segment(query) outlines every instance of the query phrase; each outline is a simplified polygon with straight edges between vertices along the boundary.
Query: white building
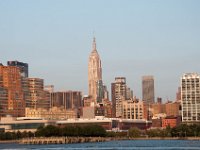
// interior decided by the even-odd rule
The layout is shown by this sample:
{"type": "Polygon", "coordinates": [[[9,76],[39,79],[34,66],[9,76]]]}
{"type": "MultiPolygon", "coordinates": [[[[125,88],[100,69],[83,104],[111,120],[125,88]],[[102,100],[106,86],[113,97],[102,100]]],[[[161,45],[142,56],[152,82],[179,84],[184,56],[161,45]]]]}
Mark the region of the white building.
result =
{"type": "Polygon", "coordinates": [[[199,122],[200,120],[200,76],[196,73],[186,73],[188,74],[184,74],[181,79],[181,95],[182,103],[181,101],[182,107],[182,121],[185,122],[199,122]]]}

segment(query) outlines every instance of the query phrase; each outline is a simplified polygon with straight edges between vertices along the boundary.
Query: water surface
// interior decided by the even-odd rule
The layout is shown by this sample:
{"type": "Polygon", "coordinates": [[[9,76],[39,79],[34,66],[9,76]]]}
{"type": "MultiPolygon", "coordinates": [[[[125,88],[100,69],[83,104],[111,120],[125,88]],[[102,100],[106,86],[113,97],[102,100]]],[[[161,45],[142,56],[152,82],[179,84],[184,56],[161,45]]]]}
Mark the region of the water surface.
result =
{"type": "Polygon", "coordinates": [[[128,149],[139,150],[200,150],[200,141],[196,140],[120,140],[118,141],[114,141],[95,143],[87,143],[67,144],[62,144],[42,145],[31,145],[11,144],[0,144],[0,149],[17,149],[15,150],[21,149],[25,149],[23,150],[30,149],[45,150],[50,149],[54,150],[54,149],[58,150],[62,150],[66,149],[71,150],[83,150],[87,149],[92,150],[124,150],[128,149]]]}

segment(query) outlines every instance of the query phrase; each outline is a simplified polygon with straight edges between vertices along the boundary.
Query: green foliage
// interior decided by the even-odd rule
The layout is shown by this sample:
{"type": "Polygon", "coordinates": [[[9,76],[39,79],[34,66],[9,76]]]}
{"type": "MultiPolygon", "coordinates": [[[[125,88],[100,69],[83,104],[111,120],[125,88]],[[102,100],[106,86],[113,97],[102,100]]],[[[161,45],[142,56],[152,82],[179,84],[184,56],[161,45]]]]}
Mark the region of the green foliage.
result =
{"type": "Polygon", "coordinates": [[[116,137],[116,133],[112,131],[110,131],[106,133],[106,136],[109,137],[116,137]]]}
{"type": "Polygon", "coordinates": [[[102,127],[98,125],[93,124],[91,125],[80,126],[76,125],[69,125],[62,127],[61,127],[50,125],[44,127],[44,126],[39,127],[35,133],[29,131],[29,132],[26,131],[22,132],[18,131],[14,132],[0,132],[0,140],[13,140],[23,138],[32,137],[36,136],[39,137],[44,136],[42,137],[59,136],[71,136],[96,137],[94,136],[99,137],[97,136],[103,137],[107,136],[108,137],[124,137],[128,136],[133,137],[138,137],[148,135],[148,137],[186,137],[191,136],[189,137],[195,136],[199,136],[200,138],[200,124],[194,124],[190,125],[184,124],[180,124],[179,126],[172,128],[171,129],[169,125],[166,129],[150,129],[146,131],[142,131],[137,128],[130,128],[127,135],[127,133],[128,132],[106,132],[106,130],[102,127]]]}
{"type": "Polygon", "coordinates": [[[85,136],[85,137],[89,136],[96,137],[94,136],[99,136],[103,137],[106,136],[106,130],[102,127],[98,125],[94,125],[80,126],[74,126],[68,125],[62,128],[56,126],[48,125],[50,126],[42,127],[38,128],[36,132],[36,135],[39,136],[43,136],[47,137],[52,136],[85,136]]]}
{"type": "Polygon", "coordinates": [[[190,125],[184,124],[180,124],[180,125],[174,128],[172,128],[171,133],[173,137],[186,137],[191,136],[189,137],[196,136],[200,136],[200,124],[194,124],[190,125]]]}
{"type": "Polygon", "coordinates": [[[18,132],[1,132],[0,135],[0,140],[14,140],[27,137],[32,137],[35,135],[33,133],[29,131],[30,132],[23,131],[25,132],[16,131],[18,132]]]}
{"type": "Polygon", "coordinates": [[[133,127],[129,129],[128,134],[130,137],[140,137],[141,133],[141,132],[138,128],[134,127],[133,127]]]}
{"type": "Polygon", "coordinates": [[[127,136],[127,132],[116,132],[110,131],[106,133],[106,136],[109,137],[126,137],[127,136]]]}
{"type": "Polygon", "coordinates": [[[198,124],[186,125],[188,124],[180,124],[179,126],[172,128],[168,127],[165,129],[153,129],[147,130],[146,134],[150,137],[187,137],[200,136],[200,125],[198,124]]]}
{"type": "Polygon", "coordinates": [[[148,137],[159,137],[160,135],[160,131],[162,130],[158,129],[149,129],[151,130],[147,130],[147,133],[148,137]]]}

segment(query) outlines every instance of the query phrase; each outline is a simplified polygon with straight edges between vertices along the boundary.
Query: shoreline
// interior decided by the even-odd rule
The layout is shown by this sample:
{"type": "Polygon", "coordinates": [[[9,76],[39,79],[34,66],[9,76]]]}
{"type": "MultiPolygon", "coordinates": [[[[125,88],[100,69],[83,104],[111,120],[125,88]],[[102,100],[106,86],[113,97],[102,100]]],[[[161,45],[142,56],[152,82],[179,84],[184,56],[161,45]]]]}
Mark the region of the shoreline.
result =
{"type": "Polygon", "coordinates": [[[115,141],[122,140],[200,140],[200,137],[141,137],[135,138],[127,137],[40,137],[36,138],[30,138],[14,140],[0,140],[0,144],[10,144],[14,143],[19,144],[63,144],[80,143],[99,142],[115,141]],[[47,141],[54,138],[55,139],[59,139],[64,138],[65,140],[65,142],[59,143],[60,142],[56,143],[52,142],[53,143],[44,143],[40,142],[36,143],[28,143],[31,142],[29,141],[34,139],[37,140],[41,141],[43,140],[47,141]],[[66,138],[69,140],[66,143],[66,138]]]}
{"type": "Polygon", "coordinates": [[[8,144],[15,143],[19,143],[21,139],[17,140],[0,140],[0,144],[8,144]]]}

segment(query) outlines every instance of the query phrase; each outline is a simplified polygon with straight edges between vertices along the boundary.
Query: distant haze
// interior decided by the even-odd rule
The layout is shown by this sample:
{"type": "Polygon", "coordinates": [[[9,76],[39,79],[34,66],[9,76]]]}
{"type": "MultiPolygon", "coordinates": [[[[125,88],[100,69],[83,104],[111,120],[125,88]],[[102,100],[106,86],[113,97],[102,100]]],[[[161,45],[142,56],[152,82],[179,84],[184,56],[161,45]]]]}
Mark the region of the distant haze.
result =
{"type": "Polygon", "coordinates": [[[155,82],[155,95],[161,97],[165,100],[167,99],[174,100],[177,89],[179,85],[179,80],[183,73],[190,72],[200,72],[200,0],[113,0],[101,0],[97,1],[91,0],[19,0],[0,0],[0,62],[6,65],[7,60],[16,60],[28,63],[29,67],[30,77],[36,77],[43,78],[46,84],[54,84],[56,90],[81,90],[84,94],[88,94],[88,58],[92,48],[92,39],[95,34],[97,45],[97,49],[102,61],[103,80],[110,90],[110,85],[116,76],[126,76],[127,83],[137,97],[141,98],[141,77],[144,75],[153,75],[155,82]]]}

